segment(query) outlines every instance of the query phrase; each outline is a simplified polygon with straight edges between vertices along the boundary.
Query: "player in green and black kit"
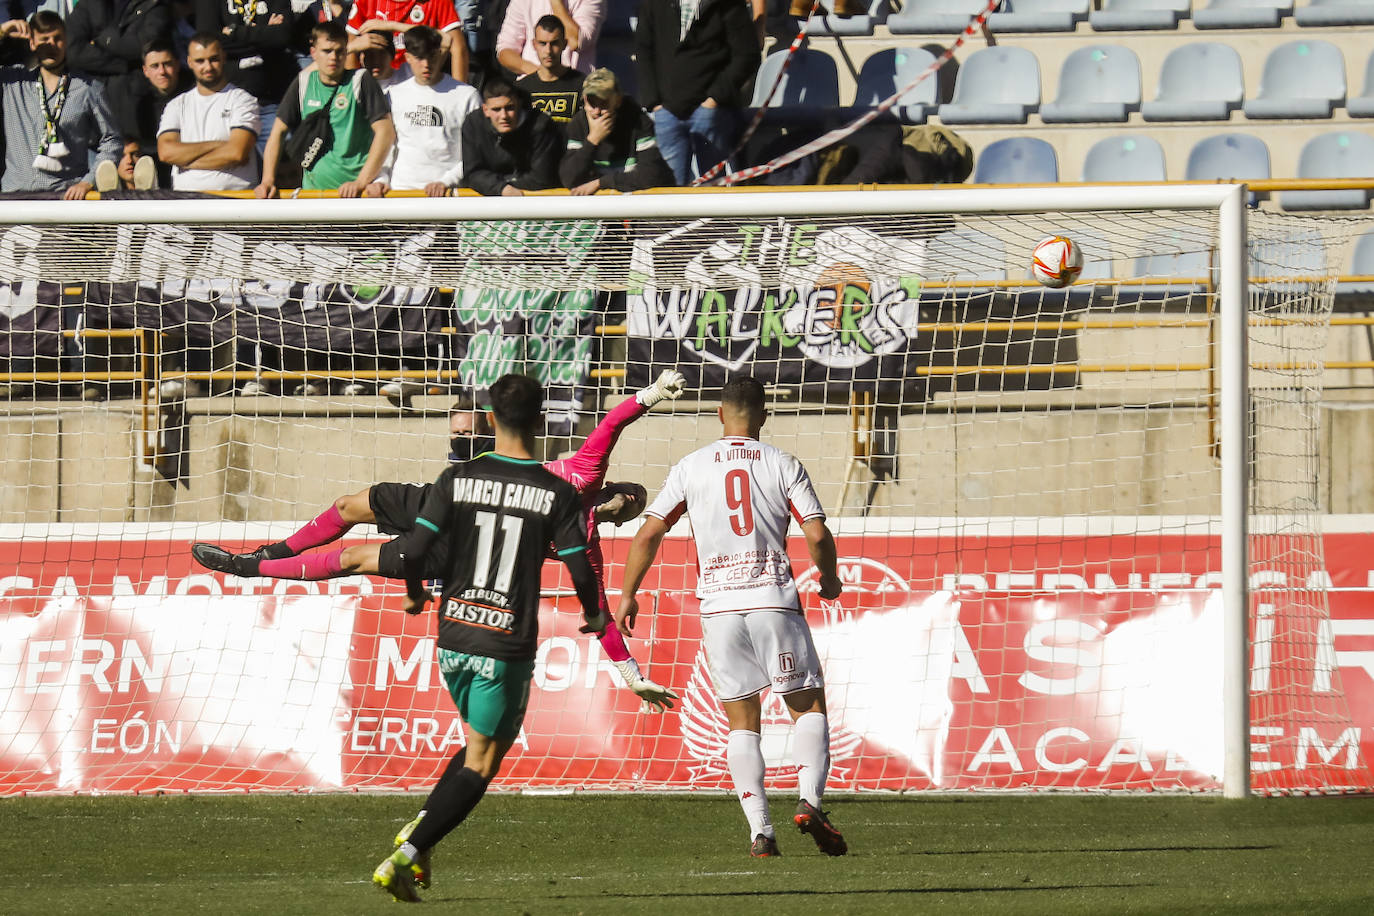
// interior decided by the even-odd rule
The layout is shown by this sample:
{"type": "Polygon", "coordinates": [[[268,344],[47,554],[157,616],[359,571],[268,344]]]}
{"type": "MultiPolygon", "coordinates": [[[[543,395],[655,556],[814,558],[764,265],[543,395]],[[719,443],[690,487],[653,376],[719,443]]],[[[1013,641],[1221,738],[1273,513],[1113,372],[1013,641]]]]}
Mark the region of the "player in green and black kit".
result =
{"type": "Polygon", "coordinates": [[[416,884],[427,885],[429,856],[434,845],[463,821],[480,800],[519,733],[527,705],[537,645],[541,570],[550,543],[568,569],[587,622],[581,631],[600,634],[608,620],[600,610],[596,577],[586,556],[587,524],[575,487],[542,467],[532,454],[535,432],[542,422],[543,393],[538,383],[524,375],[505,375],[489,388],[496,449],[472,460],[449,466],[434,483],[412,530],[381,547],[383,565],[403,564],[407,580],[406,611],[416,614],[430,597],[423,584],[426,551],[443,537],[453,544],[439,604],[438,656],[442,675],[466,727],[467,743],[449,763],[415,821],[406,827],[407,840],[374,870],[373,883],[402,901],[417,901],[416,884]]]}

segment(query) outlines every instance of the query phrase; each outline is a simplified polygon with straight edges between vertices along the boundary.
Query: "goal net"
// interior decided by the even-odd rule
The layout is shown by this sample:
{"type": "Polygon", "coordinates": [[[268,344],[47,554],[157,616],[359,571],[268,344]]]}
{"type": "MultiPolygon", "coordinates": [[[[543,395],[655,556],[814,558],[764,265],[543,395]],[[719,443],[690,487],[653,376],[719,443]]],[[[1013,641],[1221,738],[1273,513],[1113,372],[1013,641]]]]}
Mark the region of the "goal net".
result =
{"type": "MultiPolygon", "coordinates": [[[[791,554],[826,677],[834,790],[1151,790],[1264,793],[1370,790],[1374,691],[1358,640],[1374,627],[1358,600],[1371,544],[1366,531],[1325,531],[1320,409],[1336,278],[1363,223],[1245,211],[1239,187],[1168,188],[697,194],[524,200],[12,203],[0,215],[0,367],[8,383],[0,525],[0,793],[426,789],[464,738],[434,661],[434,617],[401,614],[402,584],[367,576],[311,582],[237,578],[199,568],[188,551],[199,540],[242,551],[287,537],[339,499],[381,481],[433,481],[450,451],[449,408],[511,370],[537,375],[547,388],[546,458],[570,454],[611,408],[669,367],[685,374],[690,390],[623,429],[606,478],[643,483],[653,497],[673,463],[721,434],[715,400],[725,379],[744,372],[764,380],[772,400],[763,438],[798,456],[810,472],[837,538],[845,593],[824,602],[800,539],[791,554]],[[1058,291],[1028,280],[1031,249],[1049,234],[1072,237],[1086,256],[1080,280],[1058,291]]],[[[498,789],[726,789],[726,720],[701,649],[694,553],[686,520],[671,532],[645,584],[632,651],[647,675],[682,694],[671,714],[644,713],[581,623],[567,577],[549,562],[530,710],[498,789]]],[[[795,785],[785,707],[765,694],[763,744],[771,787],[795,785]]],[[[613,605],[634,525],[601,527],[613,605]]],[[[359,525],[341,544],[385,537],[359,525]]]]}

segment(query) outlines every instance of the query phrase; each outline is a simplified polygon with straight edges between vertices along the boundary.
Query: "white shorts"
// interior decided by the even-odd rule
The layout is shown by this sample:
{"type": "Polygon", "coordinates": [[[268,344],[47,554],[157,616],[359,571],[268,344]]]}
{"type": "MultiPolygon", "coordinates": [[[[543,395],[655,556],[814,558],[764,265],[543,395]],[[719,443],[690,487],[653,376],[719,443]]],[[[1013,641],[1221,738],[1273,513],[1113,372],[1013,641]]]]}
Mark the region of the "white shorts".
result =
{"type": "Polygon", "coordinates": [[[702,618],[703,644],[717,696],[725,702],[754,696],[769,686],[779,695],[823,686],[822,671],[809,628],[802,614],[777,609],[733,613],[722,613],[702,618]]]}

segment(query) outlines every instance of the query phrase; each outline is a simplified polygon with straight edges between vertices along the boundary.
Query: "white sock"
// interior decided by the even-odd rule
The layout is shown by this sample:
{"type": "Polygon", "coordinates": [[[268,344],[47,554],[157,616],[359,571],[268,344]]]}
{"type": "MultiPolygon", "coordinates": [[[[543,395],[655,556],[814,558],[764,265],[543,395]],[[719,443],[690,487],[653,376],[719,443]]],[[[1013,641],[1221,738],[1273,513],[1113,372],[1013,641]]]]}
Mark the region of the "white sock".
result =
{"type": "Polygon", "coordinates": [[[736,793],[748,821],[751,839],[760,834],[770,837],[775,835],[770,816],[764,786],[765,765],[761,750],[761,736],[758,732],[743,730],[731,730],[728,735],[727,760],[736,793]]]}
{"type": "Polygon", "coordinates": [[[825,714],[817,712],[802,714],[795,722],[792,745],[794,761],[799,768],[798,785],[800,797],[819,809],[830,767],[828,720],[825,714]]]}

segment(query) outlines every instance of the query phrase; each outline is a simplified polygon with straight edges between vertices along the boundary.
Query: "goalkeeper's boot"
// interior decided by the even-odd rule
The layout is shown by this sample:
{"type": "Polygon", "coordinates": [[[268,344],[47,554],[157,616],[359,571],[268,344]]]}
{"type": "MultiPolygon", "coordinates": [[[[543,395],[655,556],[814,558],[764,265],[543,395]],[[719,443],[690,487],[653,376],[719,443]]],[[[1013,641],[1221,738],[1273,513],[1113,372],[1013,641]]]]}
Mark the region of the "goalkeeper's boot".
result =
{"type": "MultiPolygon", "coordinates": [[[[415,871],[415,883],[422,889],[427,889],[431,886],[432,864],[432,849],[418,853],[414,861],[415,871]]],[[[398,849],[407,842],[423,817],[423,813],[402,827],[394,839],[394,845],[398,849]]]]}
{"type": "Polygon", "coordinates": [[[750,856],[756,858],[779,857],[781,854],[775,837],[758,834],[753,840],[750,849],[750,856]]]}
{"type": "Polygon", "coordinates": [[[259,575],[258,566],[259,560],[250,555],[235,555],[220,547],[206,543],[194,543],[191,549],[192,557],[201,565],[212,570],[236,575],[242,577],[254,577],[259,575]]]}
{"type": "Polygon", "coordinates": [[[802,799],[798,805],[794,819],[801,832],[810,835],[821,852],[831,856],[841,856],[846,854],[848,850],[847,845],[842,835],[829,821],[826,813],[802,799]]]}
{"type": "Polygon", "coordinates": [[[296,554],[283,542],[275,542],[261,545],[254,550],[236,555],[237,560],[259,562],[267,560],[288,558],[296,554]]]}
{"type": "Polygon", "coordinates": [[[390,893],[395,900],[403,902],[422,902],[416,890],[417,881],[415,873],[416,865],[399,850],[380,863],[374,871],[372,881],[375,886],[390,893]]]}

